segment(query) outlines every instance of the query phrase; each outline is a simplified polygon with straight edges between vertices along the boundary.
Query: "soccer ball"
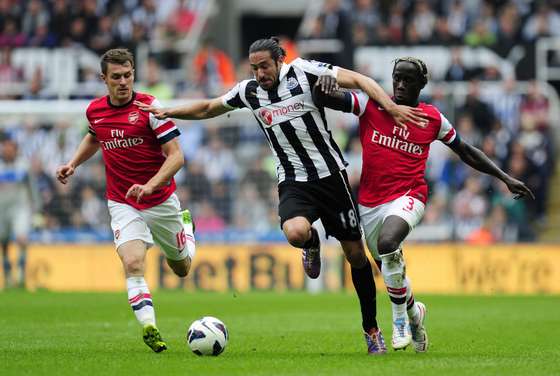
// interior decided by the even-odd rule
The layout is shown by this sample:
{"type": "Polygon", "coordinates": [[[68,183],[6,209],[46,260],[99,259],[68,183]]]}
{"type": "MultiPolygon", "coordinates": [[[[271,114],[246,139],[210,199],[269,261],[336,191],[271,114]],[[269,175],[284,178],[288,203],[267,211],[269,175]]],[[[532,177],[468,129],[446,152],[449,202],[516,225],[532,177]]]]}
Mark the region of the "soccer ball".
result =
{"type": "Polygon", "coordinates": [[[224,323],[215,317],[207,316],[193,322],[190,326],[187,333],[187,343],[193,353],[200,356],[205,355],[210,355],[217,356],[223,352],[227,344],[229,337],[227,329],[224,323]]]}

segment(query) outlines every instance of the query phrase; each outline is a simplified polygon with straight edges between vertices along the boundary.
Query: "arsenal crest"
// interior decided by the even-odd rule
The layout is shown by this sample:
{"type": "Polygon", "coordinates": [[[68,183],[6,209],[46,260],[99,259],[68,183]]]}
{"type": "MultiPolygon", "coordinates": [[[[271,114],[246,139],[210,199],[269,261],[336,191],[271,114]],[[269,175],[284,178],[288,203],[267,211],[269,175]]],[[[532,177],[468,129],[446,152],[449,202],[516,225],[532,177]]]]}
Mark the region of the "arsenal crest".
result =
{"type": "Polygon", "coordinates": [[[128,118],[129,123],[134,124],[138,121],[139,117],[139,113],[138,111],[134,111],[129,113],[128,118]]]}

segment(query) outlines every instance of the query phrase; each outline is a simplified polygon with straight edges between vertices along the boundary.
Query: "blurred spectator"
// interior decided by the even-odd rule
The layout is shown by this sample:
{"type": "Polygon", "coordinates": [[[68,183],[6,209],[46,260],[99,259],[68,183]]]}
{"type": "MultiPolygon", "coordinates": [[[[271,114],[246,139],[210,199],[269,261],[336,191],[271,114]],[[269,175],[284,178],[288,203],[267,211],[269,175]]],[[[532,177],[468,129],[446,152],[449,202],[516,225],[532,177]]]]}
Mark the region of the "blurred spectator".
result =
{"type": "Polygon", "coordinates": [[[492,106],[497,117],[503,125],[512,135],[517,133],[519,128],[520,118],[521,95],[517,92],[516,87],[517,83],[515,79],[509,78],[504,81],[500,90],[492,96],[492,106]]]}
{"type": "Polygon", "coordinates": [[[547,131],[549,128],[549,103],[548,98],[545,97],[540,90],[537,81],[530,81],[528,88],[528,93],[522,100],[520,107],[521,115],[521,123],[522,129],[530,130],[535,129],[542,131],[547,131]]]}
{"type": "Polygon", "coordinates": [[[44,86],[43,81],[43,76],[42,71],[38,66],[33,73],[28,86],[27,90],[22,94],[22,99],[30,100],[43,99],[47,99],[51,97],[44,86]]]}
{"type": "Polygon", "coordinates": [[[69,10],[69,4],[67,0],[53,0],[52,8],[50,18],[49,26],[49,30],[54,33],[56,37],[61,44],[66,44],[65,40],[72,21],[72,14],[69,10]]]}
{"type": "Polygon", "coordinates": [[[483,224],[487,208],[488,208],[488,203],[482,193],[480,181],[478,175],[471,175],[466,180],[464,188],[456,194],[453,204],[453,215],[457,223],[457,230],[459,239],[466,239],[474,230],[479,228],[483,224]]]}
{"type": "Polygon", "coordinates": [[[493,46],[496,42],[496,34],[490,30],[488,24],[482,20],[477,20],[472,28],[465,36],[464,40],[466,44],[472,47],[487,46],[493,46]]]}
{"type": "Polygon", "coordinates": [[[467,30],[468,20],[467,14],[464,6],[464,2],[460,0],[454,0],[447,16],[447,20],[446,20],[449,32],[455,39],[459,39],[465,34],[467,30]]]}
{"type": "Polygon", "coordinates": [[[36,187],[32,180],[28,161],[21,156],[18,151],[18,145],[11,138],[1,141],[0,178],[0,242],[2,250],[4,282],[5,286],[10,287],[15,286],[24,287],[25,282],[26,256],[29,232],[31,231],[32,203],[37,207],[37,196],[34,192],[36,187]],[[18,273],[17,284],[12,277],[12,264],[9,257],[9,245],[13,238],[18,247],[17,269],[18,273]]]}
{"type": "Polygon", "coordinates": [[[29,36],[34,36],[38,27],[44,27],[48,26],[49,18],[49,14],[45,8],[40,0],[29,0],[27,4],[26,10],[23,15],[22,26],[22,32],[29,36]]]}
{"type": "Polygon", "coordinates": [[[520,20],[517,8],[513,3],[507,3],[502,9],[498,17],[498,31],[497,35],[498,41],[496,48],[497,51],[501,56],[506,57],[514,46],[520,42],[520,20]]]}
{"type": "Polygon", "coordinates": [[[536,13],[529,17],[523,29],[523,36],[526,41],[532,42],[539,37],[556,36],[560,35],[560,16],[557,11],[550,7],[550,5],[545,1],[539,1],[536,13]]]}
{"type": "Polygon", "coordinates": [[[268,221],[268,207],[259,194],[256,185],[248,182],[241,185],[238,191],[238,195],[234,200],[234,208],[233,223],[235,227],[241,230],[249,230],[257,232],[263,232],[268,231],[271,227],[268,221]]]}
{"type": "Polygon", "coordinates": [[[25,45],[27,41],[27,36],[22,32],[18,28],[16,21],[10,18],[5,20],[3,29],[0,33],[0,47],[21,47],[25,45]]]}
{"type": "Polygon", "coordinates": [[[203,233],[209,233],[209,234],[222,232],[226,229],[226,224],[222,218],[218,215],[215,209],[212,205],[208,200],[204,200],[193,204],[194,211],[193,216],[196,221],[196,230],[203,233]]]}
{"type": "Polygon", "coordinates": [[[494,123],[495,116],[490,106],[480,98],[480,83],[474,80],[469,82],[468,93],[466,97],[464,106],[459,109],[457,113],[464,114],[462,113],[470,114],[476,128],[480,131],[483,136],[489,133],[494,123]]]}
{"type": "Polygon", "coordinates": [[[113,22],[110,16],[105,15],[100,18],[97,28],[97,32],[92,34],[90,42],[90,46],[96,53],[101,54],[110,49],[116,47],[117,43],[117,39],[113,33],[113,22]]]}
{"type": "Polygon", "coordinates": [[[471,73],[469,69],[465,66],[461,56],[462,52],[460,48],[451,48],[451,62],[445,76],[445,81],[468,81],[471,77],[471,73]]]}
{"type": "Polygon", "coordinates": [[[174,98],[173,88],[167,83],[162,81],[160,75],[160,66],[158,62],[154,58],[150,58],[146,64],[146,80],[144,85],[139,85],[138,91],[144,92],[154,96],[162,100],[168,100],[174,98]]]}
{"type": "MultiPolygon", "coordinates": [[[[18,68],[13,66],[12,61],[12,52],[11,48],[5,46],[0,52],[0,87],[7,86],[11,84],[15,84],[22,81],[23,75],[22,70],[18,68]]],[[[4,94],[3,89],[0,93],[0,99],[14,99],[16,95],[8,94],[4,94]]]]}
{"type": "Polygon", "coordinates": [[[429,4],[426,0],[420,0],[415,3],[412,19],[412,25],[417,33],[419,42],[428,42],[433,34],[436,22],[436,16],[429,4]]]}
{"type": "Polygon", "coordinates": [[[195,78],[198,80],[197,84],[204,90],[207,96],[213,97],[223,94],[226,89],[231,87],[236,81],[234,65],[230,57],[224,52],[215,47],[210,39],[206,39],[203,43],[193,59],[193,68],[195,72],[195,78]]]}

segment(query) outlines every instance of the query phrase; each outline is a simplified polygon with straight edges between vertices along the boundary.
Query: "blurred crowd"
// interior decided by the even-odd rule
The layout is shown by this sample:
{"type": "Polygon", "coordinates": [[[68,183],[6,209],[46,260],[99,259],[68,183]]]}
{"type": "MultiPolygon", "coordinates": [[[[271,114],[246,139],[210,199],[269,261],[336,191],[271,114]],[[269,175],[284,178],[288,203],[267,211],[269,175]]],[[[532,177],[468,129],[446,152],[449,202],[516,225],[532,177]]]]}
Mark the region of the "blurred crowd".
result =
{"type": "Polygon", "coordinates": [[[319,38],[336,38],[358,45],[382,45],[463,44],[471,46],[485,46],[493,48],[505,56],[514,45],[523,42],[533,42],[539,37],[560,35],[560,1],[499,0],[495,1],[481,0],[325,0],[320,16],[315,19],[310,37],[319,38]]]}
{"type": "MultiPolygon", "coordinates": [[[[463,240],[480,243],[535,240],[539,224],[546,222],[546,205],[555,156],[554,138],[550,122],[550,103],[537,83],[531,82],[527,90],[520,90],[515,79],[504,79],[495,67],[468,67],[461,61],[461,48],[451,49],[451,63],[444,77],[431,77],[430,96],[423,99],[436,105],[450,120],[463,138],[481,149],[509,174],[527,183],[537,197],[534,201],[514,200],[504,185],[495,179],[475,173],[438,142],[432,147],[427,176],[432,190],[424,221],[413,235],[419,240],[463,240]],[[451,95],[441,82],[469,81],[467,96],[451,95]]],[[[358,45],[447,44],[491,47],[505,57],[515,43],[532,42],[540,36],[560,34],[558,1],[408,0],[326,0],[308,38],[341,38],[346,46],[358,45]]],[[[186,36],[205,0],[26,0],[0,0],[0,84],[26,82],[26,89],[17,95],[0,92],[0,98],[53,99],[45,92],[46,76],[38,69],[26,78],[21,68],[11,64],[11,56],[17,47],[63,47],[82,46],[99,53],[116,46],[127,46],[133,51],[143,41],[173,41],[186,36]]],[[[178,193],[183,206],[192,209],[199,233],[219,236],[225,232],[253,234],[279,233],[275,168],[268,145],[252,118],[234,117],[226,120],[207,122],[179,122],[182,134],[180,139],[187,163],[177,177],[178,193]]],[[[54,172],[57,166],[69,160],[87,129],[84,117],[63,119],[55,122],[30,117],[1,121],[0,149],[5,140],[14,140],[19,147],[19,156],[29,163],[35,203],[34,228],[39,233],[77,229],[110,235],[106,203],[104,199],[104,170],[99,155],[79,169],[71,185],[61,185],[54,180],[54,172]]],[[[166,52],[150,56],[137,71],[136,90],[150,93],[165,103],[168,99],[218,96],[238,81],[252,76],[247,60],[235,62],[209,38],[204,38],[179,77],[168,73],[180,66],[176,56],[166,52]]],[[[361,148],[357,133],[357,119],[350,115],[334,117],[330,124],[337,141],[345,151],[352,185],[357,188],[361,163],[361,148]]],[[[105,93],[95,71],[83,70],[79,80],[92,84],[92,91],[84,90],[77,98],[87,99],[105,93]]],[[[288,61],[298,55],[294,42],[284,37],[282,43],[288,51],[288,61]]]]}
{"type": "MultiPolygon", "coordinates": [[[[433,143],[426,176],[431,186],[429,204],[420,230],[421,240],[443,240],[456,239],[474,242],[517,241],[532,241],[536,238],[535,226],[545,220],[549,182],[554,162],[554,148],[549,119],[549,102],[535,82],[530,83],[527,94],[522,96],[516,89],[514,81],[506,81],[499,90],[485,91],[477,81],[471,81],[467,95],[463,101],[444,95],[436,88],[430,98],[425,98],[449,116],[462,138],[483,150],[493,161],[509,174],[527,183],[536,195],[536,200],[515,200],[500,181],[476,172],[459,160],[441,143],[433,143]]],[[[266,141],[252,118],[240,116],[242,120],[228,119],[210,122],[178,122],[182,132],[180,139],[187,164],[177,176],[178,194],[183,206],[192,209],[199,233],[219,236],[225,231],[256,234],[278,232],[276,177],[274,163],[266,141]]],[[[35,223],[37,229],[50,231],[68,228],[108,232],[108,214],[104,197],[104,172],[100,155],[80,167],[71,185],[58,184],[54,178],[54,169],[69,159],[87,128],[83,120],[41,124],[35,120],[10,124],[2,138],[15,140],[20,147],[20,156],[30,162],[30,169],[39,200],[35,223]]],[[[350,164],[349,173],[351,184],[357,190],[361,164],[361,149],[357,129],[357,118],[348,116],[333,116],[331,127],[350,164]]]]}

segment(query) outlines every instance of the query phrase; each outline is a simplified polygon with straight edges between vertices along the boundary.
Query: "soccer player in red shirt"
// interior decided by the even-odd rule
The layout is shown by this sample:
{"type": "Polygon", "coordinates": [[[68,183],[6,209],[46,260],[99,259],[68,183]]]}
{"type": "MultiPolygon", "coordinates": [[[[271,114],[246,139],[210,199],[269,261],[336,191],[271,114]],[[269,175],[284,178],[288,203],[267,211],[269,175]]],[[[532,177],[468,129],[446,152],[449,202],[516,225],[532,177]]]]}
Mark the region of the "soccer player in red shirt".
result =
{"type": "Polygon", "coordinates": [[[161,106],[155,97],[133,91],[134,73],[133,55],[127,49],[111,49],[101,57],[101,77],[107,86],[108,95],[91,101],[86,113],[89,124],[89,130],[71,160],[57,169],[56,175],[61,184],[66,184],[77,168],[101,149],[106,171],[106,192],[115,244],[125,271],[129,302],[137,319],[143,326],[143,340],[154,352],[160,352],[168,348],[156,325],[152,299],[144,277],[144,267],[146,252],[155,242],[166,255],[167,262],[176,275],[186,278],[195,252],[192,218],[187,210],[181,212],[179,201],[175,193],[176,184],[173,177],[184,164],[184,157],[177,139],[180,132],[171,120],[158,120],[152,115],[139,109],[135,101],[154,106],[161,106]]]}
{"type": "Polygon", "coordinates": [[[402,252],[402,243],[410,232],[420,221],[423,216],[428,193],[428,187],[424,177],[430,144],[438,139],[450,148],[467,164],[477,170],[491,175],[503,181],[516,198],[527,196],[534,198],[533,194],[524,183],[508,175],[492,162],[483,152],[462,140],[445,116],[434,106],[419,102],[419,94],[427,82],[428,73],[425,63],[415,58],[407,57],[396,60],[393,71],[393,87],[395,103],[420,108],[427,116],[428,122],[423,126],[399,126],[389,114],[376,102],[363,93],[332,90],[332,77],[321,77],[314,89],[314,97],[317,102],[332,108],[354,113],[360,117],[359,132],[363,149],[362,168],[358,197],[360,215],[368,247],[381,270],[392,305],[393,321],[392,345],[394,349],[404,349],[412,342],[416,352],[427,352],[428,340],[424,324],[427,309],[423,303],[414,301],[409,279],[405,275],[405,263],[402,252]]]}

